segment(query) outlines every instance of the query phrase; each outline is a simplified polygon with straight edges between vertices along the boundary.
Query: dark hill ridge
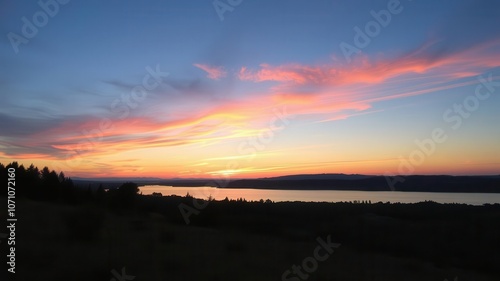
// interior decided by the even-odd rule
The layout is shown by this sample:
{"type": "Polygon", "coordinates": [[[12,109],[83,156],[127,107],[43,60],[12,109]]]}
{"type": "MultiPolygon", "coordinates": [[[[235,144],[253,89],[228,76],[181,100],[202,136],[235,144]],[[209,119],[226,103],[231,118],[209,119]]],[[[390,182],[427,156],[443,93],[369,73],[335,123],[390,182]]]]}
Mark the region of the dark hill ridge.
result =
{"type": "Polygon", "coordinates": [[[302,174],[298,175],[291,175],[281,176],[268,178],[264,178],[262,179],[271,180],[356,180],[369,178],[374,176],[367,175],[355,174],[302,174]]]}
{"type": "MultiPolygon", "coordinates": [[[[381,176],[354,174],[302,174],[300,175],[290,175],[266,178],[252,179],[234,179],[229,181],[223,180],[218,181],[213,179],[168,179],[146,178],[127,178],[127,181],[133,181],[141,185],[149,185],[153,184],[175,186],[188,186],[192,187],[201,186],[215,186],[221,188],[244,188],[267,189],[296,190],[350,190],[373,191],[392,191],[386,177],[381,176]]],[[[482,176],[460,176],[438,175],[415,175],[397,178],[391,177],[388,179],[393,182],[395,191],[430,192],[454,192],[477,193],[500,193],[500,175],[482,176]]],[[[75,180],[76,185],[87,187],[90,183],[94,189],[102,183],[108,188],[114,188],[123,183],[123,179],[119,178],[93,179],[84,179],[80,178],[75,180]]]]}
{"type": "Polygon", "coordinates": [[[226,187],[231,188],[247,188],[270,189],[295,190],[350,190],[373,191],[389,191],[391,190],[388,180],[393,181],[395,191],[401,191],[424,192],[453,192],[476,193],[500,193],[500,176],[424,176],[418,175],[412,176],[400,177],[401,181],[391,177],[387,179],[383,176],[344,175],[343,177],[339,177],[323,175],[317,177],[311,175],[309,176],[289,176],[274,178],[253,179],[235,180],[230,182],[226,187]]]}

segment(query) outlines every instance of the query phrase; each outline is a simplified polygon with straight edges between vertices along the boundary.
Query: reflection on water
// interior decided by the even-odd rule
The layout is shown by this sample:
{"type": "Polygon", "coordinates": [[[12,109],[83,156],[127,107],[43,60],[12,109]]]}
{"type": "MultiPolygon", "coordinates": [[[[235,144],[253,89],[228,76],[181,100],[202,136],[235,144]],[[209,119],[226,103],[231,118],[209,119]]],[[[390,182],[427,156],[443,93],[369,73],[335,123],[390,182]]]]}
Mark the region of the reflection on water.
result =
{"type": "Polygon", "coordinates": [[[446,193],[420,192],[364,191],[313,190],[278,190],[256,189],[244,189],[204,187],[176,187],[153,185],[140,187],[140,192],[146,196],[154,192],[158,192],[165,196],[170,195],[184,196],[188,193],[195,198],[207,198],[210,196],[217,200],[223,200],[224,198],[233,199],[243,198],[249,201],[257,201],[261,199],[269,199],[276,202],[285,201],[326,202],[358,201],[385,202],[389,202],[414,203],[429,200],[441,203],[462,203],[476,205],[500,203],[500,194],[482,193],[446,193]]]}

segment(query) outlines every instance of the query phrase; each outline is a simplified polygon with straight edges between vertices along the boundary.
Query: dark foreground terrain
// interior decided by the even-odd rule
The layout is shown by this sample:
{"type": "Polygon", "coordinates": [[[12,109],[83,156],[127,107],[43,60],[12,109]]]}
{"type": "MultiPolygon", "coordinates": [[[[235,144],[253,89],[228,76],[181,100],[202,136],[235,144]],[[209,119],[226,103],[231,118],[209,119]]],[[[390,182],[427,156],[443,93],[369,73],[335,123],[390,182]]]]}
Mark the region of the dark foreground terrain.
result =
{"type": "MultiPolygon", "coordinates": [[[[69,203],[49,202],[20,198],[17,203],[16,279],[11,280],[281,280],[401,280],[429,281],[458,280],[463,281],[500,280],[498,267],[500,263],[500,204],[483,206],[445,205],[429,202],[416,204],[360,203],[287,203],[228,201],[196,201],[189,197],[137,196],[126,204],[118,204],[109,199],[69,203]]],[[[6,243],[1,243],[2,253],[6,252],[6,243]]],[[[7,219],[2,211],[2,220],[7,219]]]]}

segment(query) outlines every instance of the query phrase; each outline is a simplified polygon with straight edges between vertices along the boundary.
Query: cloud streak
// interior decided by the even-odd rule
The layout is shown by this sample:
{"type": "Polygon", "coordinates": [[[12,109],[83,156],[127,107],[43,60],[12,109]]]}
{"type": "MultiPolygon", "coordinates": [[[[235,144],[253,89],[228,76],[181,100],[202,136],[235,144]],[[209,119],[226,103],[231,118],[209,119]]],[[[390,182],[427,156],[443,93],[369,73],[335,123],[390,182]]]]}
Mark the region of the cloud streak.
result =
{"type": "Polygon", "coordinates": [[[445,73],[451,78],[461,78],[478,74],[486,68],[496,67],[500,65],[500,58],[494,55],[500,46],[500,39],[485,43],[444,56],[435,56],[435,47],[438,43],[429,42],[412,52],[397,58],[370,60],[367,56],[362,56],[350,64],[342,65],[333,63],[321,65],[303,65],[294,63],[274,66],[267,64],[261,64],[259,70],[249,70],[246,66],[239,69],[238,78],[244,81],[263,82],[269,81],[278,82],[290,87],[305,85],[326,86],[338,86],[360,84],[379,84],[396,77],[415,74],[438,73],[445,73]]]}
{"type": "Polygon", "coordinates": [[[214,80],[218,80],[221,78],[225,77],[227,74],[227,73],[222,66],[212,66],[204,64],[194,64],[194,66],[206,72],[207,73],[207,77],[214,80]]]}
{"type": "Polygon", "coordinates": [[[432,93],[444,90],[462,87],[477,83],[476,79],[465,81],[489,69],[500,66],[500,57],[494,55],[500,50],[500,40],[493,40],[445,55],[435,55],[439,48],[439,42],[429,41],[413,51],[399,57],[371,59],[362,56],[352,63],[345,65],[335,63],[316,65],[305,65],[294,63],[279,65],[261,64],[258,70],[250,70],[246,67],[242,67],[237,74],[240,80],[257,83],[274,82],[269,88],[267,95],[274,100],[287,104],[292,114],[305,115],[321,115],[317,118],[323,122],[345,119],[351,116],[358,116],[361,112],[372,108],[373,103],[432,93]]]}

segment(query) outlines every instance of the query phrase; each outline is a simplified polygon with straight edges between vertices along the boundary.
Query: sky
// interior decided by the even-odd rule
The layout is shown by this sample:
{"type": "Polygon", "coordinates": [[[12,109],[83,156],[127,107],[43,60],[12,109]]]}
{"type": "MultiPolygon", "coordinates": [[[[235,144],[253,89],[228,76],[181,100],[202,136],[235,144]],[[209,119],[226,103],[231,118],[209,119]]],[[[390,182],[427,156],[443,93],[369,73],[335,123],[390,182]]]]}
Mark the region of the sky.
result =
{"type": "Polygon", "coordinates": [[[74,177],[251,178],[292,174],[333,173],[390,175],[429,174],[474,175],[500,174],[500,1],[414,1],[408,0],[346,1],[250,0],[136,1],[58,0],[24,1],[0,0],[0,161],[46,166],[74,177]]]}

